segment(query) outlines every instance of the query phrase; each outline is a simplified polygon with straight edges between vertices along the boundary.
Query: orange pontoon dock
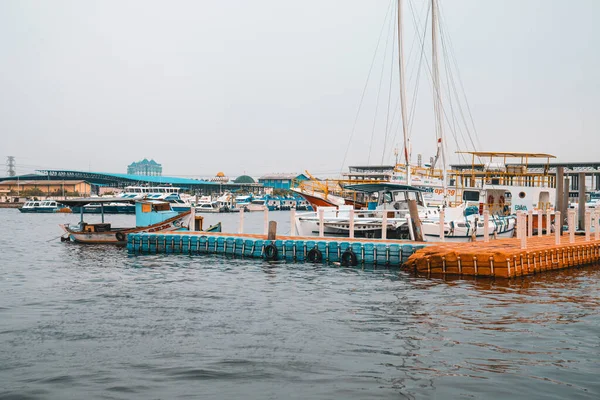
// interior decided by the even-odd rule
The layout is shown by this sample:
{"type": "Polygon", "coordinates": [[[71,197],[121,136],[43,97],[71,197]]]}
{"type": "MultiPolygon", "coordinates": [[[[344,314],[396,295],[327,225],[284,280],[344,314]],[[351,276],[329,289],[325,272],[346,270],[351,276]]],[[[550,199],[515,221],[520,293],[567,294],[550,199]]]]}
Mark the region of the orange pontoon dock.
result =
{"type": "Polygon", "coordinates": [[[521,239],[514,238],[493,240],[488,242],[458,243],[440,243],[422,248],[413,253],[404,264],[406,268],[413,269],[417,272],[430,274],[493,277],[507,278],[535,274],[540,272],[582,266],[600,261],[600,240],[589,237],[587,241],[585,236],[574,236],[572,244],[569,235],[562,235],[560,239],[560,244],[556,244],[556,240],[554,236],[527,237],[527,249],[522,249],[521,239]]]}

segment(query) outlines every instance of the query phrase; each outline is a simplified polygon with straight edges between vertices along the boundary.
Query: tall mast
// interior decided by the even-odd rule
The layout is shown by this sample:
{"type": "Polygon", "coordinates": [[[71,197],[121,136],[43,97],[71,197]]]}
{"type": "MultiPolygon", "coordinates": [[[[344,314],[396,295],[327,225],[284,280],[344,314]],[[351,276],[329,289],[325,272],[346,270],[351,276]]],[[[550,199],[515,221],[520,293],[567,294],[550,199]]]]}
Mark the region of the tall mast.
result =
{"type": "Polygon", "coordinates": [[[443,186],[444,206],[447,202],[447,170],[446,143],[443,128],[442,113],[441,96],[438,65],[437,42],[438,17],[437,0],[432,0],[432,71],[434,103],[435,123],[436,136],[441,152],[443,168],[442,174],[443,178],[443,186]]]}
{"type": "Polygon", "coordinates": [[[408,134],[406,112],[405,86],[404,79],[405,75],[403,49],[402,20],[402,0],[398,0],[398,10],[397,14],[398,20],[398,44],[399,56],[398,55],[399,66],[400,102],[402,123],[404,146],[404,152],[406,171],[407,185],[411,185],[410,155],[410,151],[408,141],[408,134]]]}

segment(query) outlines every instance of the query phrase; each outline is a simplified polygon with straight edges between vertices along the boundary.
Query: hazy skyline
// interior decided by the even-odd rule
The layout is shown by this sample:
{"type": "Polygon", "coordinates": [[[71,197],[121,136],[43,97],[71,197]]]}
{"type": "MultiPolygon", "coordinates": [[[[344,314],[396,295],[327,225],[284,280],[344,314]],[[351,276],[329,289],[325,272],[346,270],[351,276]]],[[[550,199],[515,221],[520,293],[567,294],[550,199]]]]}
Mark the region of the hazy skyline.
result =
{"type": "MultiPolygon", "coordinates": [[[[388,104],[397,104],[397,76],[388,81],[397,66],[392,63],[393,36],[384,21],[392,1],[328,0],[295,2],[278,0],[170,2],[146,1],[0,1],[0,121],[2,165],[9,154],[16,157],[19,175],[48,167],[125,173],[129,163],[150,157],[163,165],[163,175],[210,176],[222,171],[229,175],[308,171],[329,176],[340,171],[380,32],[384,31],[345,165],[367,164],[371,147],[370,163],[381,164],[388,104]],[[377,91],[382,91],[376,117],[377,91]]],[[[600,30],[593,19],[600,13],[600,1],[520,1],[440,0],[445,34],[449,37],[476,128],[480,150],[549,152],[562,161],[599,161],[600,135],[600,30]]],[[[413,162],[419,152],[427,159],[435,153],[430,84],[420,82],[412,134],[413,162]]],[[[404,1],[407,21],[405,41],[406,57],[416,42],[409,12],[411,4],[417,17],[426,11],[425,0],[404,1]]],[[[392,150],[401,140],[387,146],[384,164],[392,162],[392,150]]],[[[410,99],[416,91],[410,81],[406,90],[410,99]]],[[[451,137],[447,139],[452,153],[456,150],[451,137]]]]}

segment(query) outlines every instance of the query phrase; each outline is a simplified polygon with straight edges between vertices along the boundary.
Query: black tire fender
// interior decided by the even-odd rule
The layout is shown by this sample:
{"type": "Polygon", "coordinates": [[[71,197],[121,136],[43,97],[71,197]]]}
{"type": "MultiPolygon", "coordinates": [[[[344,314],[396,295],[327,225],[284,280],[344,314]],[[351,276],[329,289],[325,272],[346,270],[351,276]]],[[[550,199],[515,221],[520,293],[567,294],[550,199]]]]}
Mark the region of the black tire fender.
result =
{"type": "Polygon", "coordinates": [[[344,266],[357,266],[358,264],[357,256],[356,255],[351,248],[349,248],[343,253],[342,254],[340,259],[341,261],[341,265],[344,266]]]}
{"type": "Polygon", "coordinates": [[[117,232],[116,235],[115,234],[117,240],[121,242],[124,241],[125,241],[126,237],[124,233],[120,232],[117,232]]]}
{"type": "Polygon", "coordinates": [[[264,247],[264,258],[268,261],[273,261],[277,260],[278,256],[278,250],[276,246],[272,243],[264,247]]]}
{"type": "Polygon", "coordinates": [[[307,254],[307,260],[312,263],[322,263],[323,259],[323,257],[322,253],[319,249],[315,248],[312,248],[307,254]]]}

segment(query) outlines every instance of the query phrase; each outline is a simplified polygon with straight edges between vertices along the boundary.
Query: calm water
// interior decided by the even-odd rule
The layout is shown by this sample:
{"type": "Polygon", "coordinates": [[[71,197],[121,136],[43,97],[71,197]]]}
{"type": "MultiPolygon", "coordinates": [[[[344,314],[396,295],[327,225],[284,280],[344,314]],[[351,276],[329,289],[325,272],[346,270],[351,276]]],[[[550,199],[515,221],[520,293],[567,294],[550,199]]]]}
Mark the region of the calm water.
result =
{"type": "MultiPolygon", "coordinates": [[[[600,397],[600,271],[592,267],[506,283],[469,280],[442,281],[419,278],[398,270],[369,270],[245,260],[220,257],[152,256],[128,257],[124,250],[111,247],[86,247],[58,241],[58,223],[77,220],[78,216],[21,214],[16,210],[0,210],[0,265],[0,399],[56,399],[289,398],[306,399],[425,398],[513,398],[596,399],[600,397]]],[[[208,224],[222,218],[226,229],[235,230],[237,215],[206,216],[208,224]]],[[[261,231],[262,216],[247,214],[246,229],[261,231]]],[[[280,221],[280,232],[289,229],[288,212],[270,213],[280,221]]],[[[127,225],[133,222],[132,216],[111,216],[109,220],[127,225]]]]}

